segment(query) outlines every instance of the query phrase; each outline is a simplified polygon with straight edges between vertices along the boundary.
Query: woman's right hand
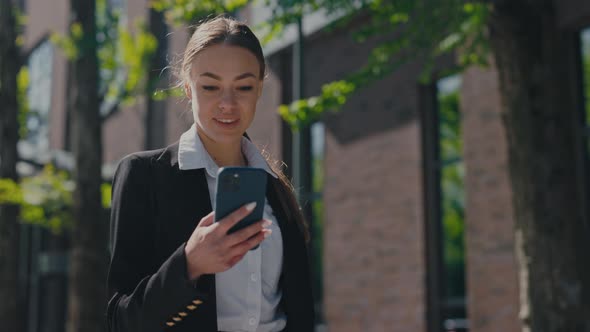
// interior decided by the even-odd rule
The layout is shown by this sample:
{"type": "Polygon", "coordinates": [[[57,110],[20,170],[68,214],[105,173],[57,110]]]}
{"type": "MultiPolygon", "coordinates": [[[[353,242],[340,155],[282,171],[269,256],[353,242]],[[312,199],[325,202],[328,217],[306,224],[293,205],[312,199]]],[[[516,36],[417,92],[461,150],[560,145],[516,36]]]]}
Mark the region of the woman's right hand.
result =
{"type": "Polygon", "coordinates": [[[267,220],[263,219],[238,231],[228,235],[227,231],[254,210],[256,203],[250,203],[241,207],[216,223],[214,220],[214,212],[212,212],[200,220],[200,221],[187,242],[185,249],[185,253],[187,261],[187,271],[189,280],[194,280],[205,274],[212,274],[222,272],[227,270],[239,262],[250,249],[261,243],[264,239],[270,235],[272,231],[268,228],[271,222],[267,220]]]}

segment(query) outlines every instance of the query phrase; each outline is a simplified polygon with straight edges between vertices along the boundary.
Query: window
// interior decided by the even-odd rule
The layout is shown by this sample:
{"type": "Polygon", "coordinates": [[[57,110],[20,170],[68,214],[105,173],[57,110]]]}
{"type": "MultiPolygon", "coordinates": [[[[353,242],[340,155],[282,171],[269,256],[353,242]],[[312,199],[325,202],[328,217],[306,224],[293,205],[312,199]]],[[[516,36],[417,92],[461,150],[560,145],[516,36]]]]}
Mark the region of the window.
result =
{"type": "MultiPolygon", "coordinates": [[[[581,96],[581,102],[579,103],[581,132],[581,147],[579,148],[580,154],[579,158],[582,171],[582,175],[584,179],[581,183],[580,194],[586,202],[590,197],[590,26],[580,32],[580,56],[578,62],[581,73],[581,85],[578,91],[581,96]]],[[[585,222],[588,223],[589,211],[586,206],[583,211],[585,222]]]]}
{"type": "Polygon", "coordinates": [[[439,181],[440,191],[440,215],[439,219],[442,224],[442,238],[444,286],[443,285],[442,316],[445,330],[457,330],[466,327],[465,321],[466,315],[465,262],[464,229],[464,164],[462,158],[462,151],[461,124],[459,106],[459,90],[462,79],[456,75],[441,79],[437,82],[438,136],[439,160],[438,164],[440,177],[439,181]]]}
{"type": "Polygon", "coordinates": [[[27,93],[27,97],[29,109],[27,116],[26,123],[27,135],[21,143],[19,152],[22,154],[23,158],[38,161],[37,159],[48,152],[50,147],[49,140],[51,100],[52,90],[53,50],[53,46],[49,41],[45,40],[36,47],[30,54],[28,60],[28,69],[29,83],[27,93]]]}
{"type": "Polygon", "coordinates": [[[586,28],[586,29],[582,31],[580,35],[581,53],[582,66],[583,84],[584,108],[584,117],[585,121],[584,125],[586,128],[586,149],[590,155],[590,28],[586,28]]]}
{"type": "Polygon", "coordinates": [[[323,190],[325,143],[325,129],[324,124],[320,122],[313,123],[310,128],[311,142],[311,184],[310,203],[312,211],[311,223],[312,277],[314,293],[316,298],[316,312],[320,321],[323,322],[323,246],[323,203],[322,194],[323,190]]]}
{"type": "Polygon", "coordinates": [[[440,79],[434,84],[420,87],[423,153],[425,218],[426,292],[427,331],[467,331],[465,273],[464,219],[464,167],[462,157],[461,123],[459,105],[460,76],[456,75],[440,79]]]}

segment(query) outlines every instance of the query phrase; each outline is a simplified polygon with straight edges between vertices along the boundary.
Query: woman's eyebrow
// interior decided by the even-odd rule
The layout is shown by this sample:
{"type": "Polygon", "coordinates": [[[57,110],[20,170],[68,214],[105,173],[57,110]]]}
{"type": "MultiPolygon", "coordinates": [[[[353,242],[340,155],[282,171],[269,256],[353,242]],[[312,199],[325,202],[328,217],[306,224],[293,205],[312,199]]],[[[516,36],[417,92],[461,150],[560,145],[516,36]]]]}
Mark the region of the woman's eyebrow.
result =
{"type": "Polygon", "coordinates": [[[237,76],[234,80],[239,80],[244,79],[250,77],[256,78],[256,77],[253,73],[249,72],[247,72],[237,76]]]}
{"type": "Polygon", "coordinates": [[[217,80],[221,80],[221,77],[217,75],[210,72],[206,72],[201,74],[198,76],[203,76],[212,78],[217,80]]]}
{"type": "MultiPolygon", "coordinates": [[[[255,77],[257,76],[250,72],[246,72],[235,77],[235,81],[243,79],[250,77],[257,78],[255,77]]],[[[198,76],[203,76],[212,78],[221,81],[222,79],[220,76],[210,72],[205,72],[203,73],[198,76]]]]}

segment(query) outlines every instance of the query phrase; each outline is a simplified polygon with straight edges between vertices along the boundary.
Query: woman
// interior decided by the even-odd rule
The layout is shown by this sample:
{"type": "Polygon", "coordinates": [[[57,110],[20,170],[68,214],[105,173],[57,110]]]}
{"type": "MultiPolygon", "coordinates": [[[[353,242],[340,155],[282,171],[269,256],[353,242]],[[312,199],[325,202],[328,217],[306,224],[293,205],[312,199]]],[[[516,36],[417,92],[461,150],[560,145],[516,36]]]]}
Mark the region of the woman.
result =
{"type": "Polygon", "coordinates": [[[111,260],[108,281],[110,298],[107,313],[109,329],[114,332],[187,331],[195,332],[280,331],[304,332],[313,330],[314,316],[306,248],[307,231],[289,183],[279,170],[271,167],[245,135],[255,115],[257,101],[261,95],[265,73],[265,62],[259,41],[247,26],[229,18],[220,17],[200,25],[193,34],[185,50],[180,74],[187,96],[191,100],[194,125],[182,135],[178,143],[161,150],[136,153],[124,158],[119,165],[114,178],[111,221],[111,260]],[[264,219],[228,236],[227,230],[253,210],[253,204],[248,204],[218,222],[214,222],[212,208],[215,195],[215,178],[218,167],[231,166],[262,167],[268,174],[264,219]]]}

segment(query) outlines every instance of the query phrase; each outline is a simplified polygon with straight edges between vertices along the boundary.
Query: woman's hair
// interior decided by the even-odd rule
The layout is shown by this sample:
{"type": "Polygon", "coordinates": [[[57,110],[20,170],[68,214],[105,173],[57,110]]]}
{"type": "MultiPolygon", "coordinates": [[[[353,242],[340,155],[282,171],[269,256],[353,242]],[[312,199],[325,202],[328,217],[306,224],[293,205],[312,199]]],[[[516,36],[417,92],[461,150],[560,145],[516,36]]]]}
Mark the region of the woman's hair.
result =
{"type": "Polygon", "coordinates": [[[182,83],[190,82],[190,76],[192,64],[196,56],[202,51],[208,47],[221,44],[239,47],[249,50],[257,59],[260,65],[259,78],[262,80],[265,76],[266,65],[261,45],[258,39],[247,25],[232,18],[221,16],[215,18],[204,22],[199,25],[192,35],[184,51],[179,75],[182,83]]]}
{"type": "MultiPolygon", "coordinates": [[[[261,45],[258,39],[247,25],[232,18],[221,16],[215,18],[204,22],[196,28],[189,41],[184,52],[181,66],[178,71],[181,85],[190,81],[191,77],[191,69],[194,59],[200,52],[208,47],[220,44],[241,47],[250,51],[257,59],[260,65],[259,79],[264,79],[266,71],[266,65],[261,45]]],[[[262,153],[272,169],[278,176],[280,185],[273,189],[277,191],[279,201],[287,217],[288,221],[297,223],[302,231],[306,242],[310,242],[309,229],[295,197],[294,190],[290,182],[283,172],[278,162],[272,159],[268,153],[262,153]]],[[[245,136],[249,139],[246,133],[245,136]]]]}

